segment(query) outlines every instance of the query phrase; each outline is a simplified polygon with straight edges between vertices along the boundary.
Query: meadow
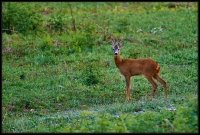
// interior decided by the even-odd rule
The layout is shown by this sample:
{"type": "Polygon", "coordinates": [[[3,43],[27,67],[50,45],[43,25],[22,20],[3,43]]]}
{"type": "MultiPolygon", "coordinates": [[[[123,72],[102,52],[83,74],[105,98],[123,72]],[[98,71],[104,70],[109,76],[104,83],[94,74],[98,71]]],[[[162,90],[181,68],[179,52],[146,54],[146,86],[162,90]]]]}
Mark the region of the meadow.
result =
{"type": "Polygon", "coordinates": [[[125,2],[121,3],[109,2],[69,2],[3,2],[2,7],[2,122],[2,132],[7,133],[15,133],[34,132],[38,133],[49,132],[59,133],[76,132],[90,132],[94,133],[115,132],[152,133],[198,133],[198,86],[197,82],[198,78],[198,47],[197,38],[198,26],[197,22],[198,12],[197,3],[183,3],[157,2],[153,3],[139,2],[125,2]],[[124,45],[121,51],[122,58],[145,58],[150,57],[158,62],[161,68],[160,76],[169,84],[168,100],[164,101],[164,90],[160,84],[154,98],[150,100],[147,94],[151,92],[151,84],[142,76],[133,76],[131,82],[131,101],[126,101],[124,92],[125,88],[125,82],[124,78],[120,73],[115,64],[110,39],[112,37],[124,40],[124,45]]]}

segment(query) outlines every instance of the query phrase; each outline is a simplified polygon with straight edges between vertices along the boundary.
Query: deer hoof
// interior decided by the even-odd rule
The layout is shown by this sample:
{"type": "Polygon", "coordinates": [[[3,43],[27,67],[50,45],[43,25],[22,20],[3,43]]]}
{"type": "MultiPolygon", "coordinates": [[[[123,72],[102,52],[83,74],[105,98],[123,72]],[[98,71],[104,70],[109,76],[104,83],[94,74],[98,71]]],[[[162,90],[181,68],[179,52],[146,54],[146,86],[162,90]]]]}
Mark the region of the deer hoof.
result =
{"type": "Polygon", "coordinates": [[[129,101],[132,99],[129,97],[127,97],[126,100],[129,101]]]}

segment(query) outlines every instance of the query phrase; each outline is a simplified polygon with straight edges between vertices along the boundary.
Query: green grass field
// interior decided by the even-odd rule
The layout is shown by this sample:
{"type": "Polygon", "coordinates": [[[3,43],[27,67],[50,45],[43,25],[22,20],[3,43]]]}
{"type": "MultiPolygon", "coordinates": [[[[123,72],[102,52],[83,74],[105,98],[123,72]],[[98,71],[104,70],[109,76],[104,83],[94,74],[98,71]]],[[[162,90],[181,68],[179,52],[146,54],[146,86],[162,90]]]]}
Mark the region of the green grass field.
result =
{"type": "Polygon", "coordinates": [[[197,33],[198,29],[197,20],[197,3],[171,3],[167,2],[153,3],[138,2],[133,3],[129,2],[119,3],[110,2],[106,3],[83,3],[79,2],[75,3],[66,3],[62,2],[54,3],[36,3],[32,2],[28,3],[14,3],[2,2],[2,9],[3,28],[2,41],[2,132],[6,133],[27,132],[110,132],[159,133],[198,133],[198,119],[197,108],[198,104],[197,95],[197,73],[198,56],[197,39],[197,33]],[[164,91],[161,85],[158,86],[155,98],[149,100],[148,95],[151,91],[151,84],[142,76],[133,76],[131,82],[131,102],[126,101],[124,92],[125,88],[125,80],[115,65],[113,56],[113,52],[109,38],[111,35],[115,37],[124,39],[124,46],[121,50],[121,56],[124,58],[142,58],[151,57],[159,63],[161,68],[161,77],[168,83],[169,87],[168,99],[165,103],[164,96],[164,91]]]}

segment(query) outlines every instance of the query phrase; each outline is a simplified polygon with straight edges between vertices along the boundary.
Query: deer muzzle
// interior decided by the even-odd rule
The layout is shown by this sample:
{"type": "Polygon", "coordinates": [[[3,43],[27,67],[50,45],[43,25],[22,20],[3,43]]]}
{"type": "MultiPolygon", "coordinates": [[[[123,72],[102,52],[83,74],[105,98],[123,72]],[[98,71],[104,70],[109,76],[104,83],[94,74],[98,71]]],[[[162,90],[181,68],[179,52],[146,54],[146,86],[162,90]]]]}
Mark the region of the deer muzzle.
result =
{"type": "Polygon", "coordinates": [[[114,53],[116,56],[119,52],[119,50],[117,49],[116,50],[115,48],[114,53]]]}

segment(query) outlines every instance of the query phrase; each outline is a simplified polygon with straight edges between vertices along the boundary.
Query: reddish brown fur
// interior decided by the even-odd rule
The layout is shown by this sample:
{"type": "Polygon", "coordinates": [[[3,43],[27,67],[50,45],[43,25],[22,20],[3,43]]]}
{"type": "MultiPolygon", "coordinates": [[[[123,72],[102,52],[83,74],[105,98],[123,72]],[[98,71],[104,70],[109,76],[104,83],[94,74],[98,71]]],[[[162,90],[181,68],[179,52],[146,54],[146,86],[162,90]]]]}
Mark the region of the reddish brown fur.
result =
{"type": "Polygon", "coordinates": [[[143,59],[124,59],[120,58],[120,56],[118,55],[116,56],[115,57],[115,62],[117,67],[119,68],[121,73],[126,76],[130,76],[139,75],[141,74],[153,76],[157,74],[160,70],[159,66],[156,62],[149,58],[143,59]]]}
{"type": "Polygon", "coordinates": [[[159,67],[158,63],[153,60],[149,58],[141,59],[122,59],[118,52],[118,54],[114,56],[115,63],[116,65],[119,69],[122,75],[125,77],[126,81],[126,95],[128,100],[130,100],[130,89],[131,85],[130,84],[130,80],[131,76],[140,75],[144,75],[147,79],[152,85],[152,96],[154,96],[154,94],[157,88],[157,85],[155,81],[153,80],[155,79],[161,83],[165,89],[165,98],[167,98],[167,85],[165,81],[161,78],[160,78],[159,74],[160,70],[160,65],[159,67]]]}

